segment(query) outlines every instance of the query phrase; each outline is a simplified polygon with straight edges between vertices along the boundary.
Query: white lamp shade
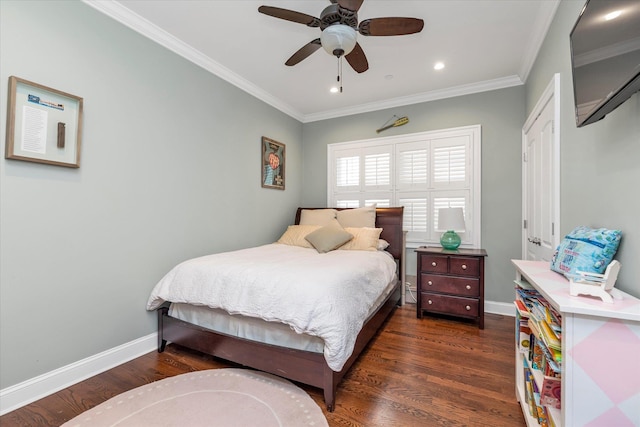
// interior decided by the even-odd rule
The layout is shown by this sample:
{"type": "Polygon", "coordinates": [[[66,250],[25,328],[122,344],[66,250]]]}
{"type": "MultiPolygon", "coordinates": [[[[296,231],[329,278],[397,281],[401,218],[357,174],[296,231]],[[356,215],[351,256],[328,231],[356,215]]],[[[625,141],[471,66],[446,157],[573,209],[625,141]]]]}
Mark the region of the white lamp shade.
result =
{"type": "Polygon", "coordinates": [[[336,49],[345,51],[341,54],[345,55],[349,54],[354,48],[356,44],[357,33],[355,29],[347,25],[341,24],[334,24],[324,29],[321,34],[321,45],[330,55],[337,55],[334,53],[336,49]]]}
{"type": "Polygon", "coordinates": [[[438,210],[438,227],[436,231],[446,231],[465,232],[465,224],[463,208],[442,208],[438,210]]]}

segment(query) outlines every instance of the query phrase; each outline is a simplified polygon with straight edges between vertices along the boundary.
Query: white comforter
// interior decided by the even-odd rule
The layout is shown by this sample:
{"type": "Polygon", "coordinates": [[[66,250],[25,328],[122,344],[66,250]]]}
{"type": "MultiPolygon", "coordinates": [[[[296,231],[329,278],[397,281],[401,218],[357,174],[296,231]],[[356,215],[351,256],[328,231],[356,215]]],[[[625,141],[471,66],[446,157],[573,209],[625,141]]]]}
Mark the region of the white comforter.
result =
{"type": "Polygon", "coordinates": [[[328,365],[333,371],[340,371],[352,353],[357,335],[360,331],[370,309],[386,286],[393,278],[397,267],[390,254],[380,251],[357,251],[337,250],[322,255],[311,249],[281,244],[270,244],[258,247],[200,257],[186,261],[176,266],[154,287],[147,304],[147,310],[155,310],[165,301],[194,304],[223,309],[232,314],[239,314],[287,324],[298,333],[304,333],[320,337],[325,342],[324,355],[328,365]]]}

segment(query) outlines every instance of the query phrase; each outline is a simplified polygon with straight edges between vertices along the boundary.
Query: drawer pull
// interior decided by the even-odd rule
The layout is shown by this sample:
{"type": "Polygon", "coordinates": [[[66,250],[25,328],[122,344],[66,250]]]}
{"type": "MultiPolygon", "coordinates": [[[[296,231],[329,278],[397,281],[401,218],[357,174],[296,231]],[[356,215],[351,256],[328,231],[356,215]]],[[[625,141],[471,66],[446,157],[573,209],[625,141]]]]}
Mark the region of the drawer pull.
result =
{"type": "Polygon", "coordinates": [[[467,311],[471,310],[471,308],[468,304],[465,308],[467,311]]]}
{"type": "Polygon", "coordinates": [[[438,266],[436,265],[438,264],[434,261],[430,264],[434,267],[438,266]]]}
{"type": "Polygon", "coordinates": [[[430,305],[433,304],[432,300],[428,300],[428,304],[430,305]]]}
{"type": "Polygon", "coordinates": [[[468,269],[467,268],[467,265],[465,264],[464,264],[460,267],[464,270],[468,269]]]}
{"type": "Polygon", "coordinates": [[[471,286],[470,285],[466,285],[466,289],[469,290],[471,289],[471,286]]]}
{"type": "Polygon", "coordinates": [[[430,287],[431,285],[432,287],[433,283],[432,281],[428,281],[427,283],[430,287]]]}

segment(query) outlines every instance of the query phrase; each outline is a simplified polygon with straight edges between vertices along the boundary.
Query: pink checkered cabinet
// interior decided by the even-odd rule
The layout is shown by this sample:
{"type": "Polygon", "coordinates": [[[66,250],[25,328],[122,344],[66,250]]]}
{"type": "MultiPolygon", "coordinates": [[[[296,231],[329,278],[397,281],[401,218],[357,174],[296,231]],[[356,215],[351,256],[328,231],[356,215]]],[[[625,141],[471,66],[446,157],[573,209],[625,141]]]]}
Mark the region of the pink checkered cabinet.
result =
{"type": "MultiPolygon", "coordinates": [[[[560,408],[544,406],[544,415],[549,418],[548,425],[568,427],[623,427],[640,426],[640,299],[616,289],[616,295],[611,304],[593,296],[570,296],[570,282],[562,275],[551,271],[547,262],[512,260],[516,270],[516,285],[524,289],[535,289],[561,316],[561,373],[560,408]]],[[[524,368],[531,363],[522,348],[519,337],[516,344],[516,397],[521,404],[527,425],[531,427],[539,425],[539,419],[531,414],[531,407],[527,401],[527,388],[524,368]]],[[[542,388],[543,374],[531,369],[538,391],[542,388]]],[[[520,326],[516,322],[516,332],[520,326]]]]}

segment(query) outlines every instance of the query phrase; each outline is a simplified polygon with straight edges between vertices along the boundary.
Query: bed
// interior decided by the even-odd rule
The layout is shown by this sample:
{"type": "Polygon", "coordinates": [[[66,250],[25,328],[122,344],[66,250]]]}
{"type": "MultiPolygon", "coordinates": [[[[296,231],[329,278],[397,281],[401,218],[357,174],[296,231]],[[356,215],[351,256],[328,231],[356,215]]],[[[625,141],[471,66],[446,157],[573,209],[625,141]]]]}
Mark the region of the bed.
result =
{"type": "MultiPolygon", "coordinates": [[[[295,381],[323,389],[325,403],[329,412],[334,410],[337,385],[401,300],[400,272],[404,269],[404,241],[402,227],[403,207],[388,208],[375,208],[375,228],[382,230],[377,241],[388,243],[387,249],[364,253],[364,251],[335,250],[320,254],[314,249],[275,244],[185,261],[183,269],[169,272],[152,292],[146,309],[158,311],[158,352],[164,351],[166,344],[170,342],[252,368],[271,373],[295,381]],[[246,293],[250,287],[234,286],[220,294],[213,290],[214,286],[195,285],[200,289],[174,292],[170,288],[177,288],[175,277],[186,277],[193,282],[202,281],[203,269],[209,269],[211,263],[220,263],[226,281],[235,280],[236,276],[247,276],[248,268],[267,268],[259,264],[270,264],[271,270],[250,282],[265,282],[268,286],[273,270],[284,276],[272,279],[287,289],[286,296],[269,296],[270,291],[246,293]],[[362,308],[349,300],[356,292],[346,294],[353,273],[325,274],[328,269],[316,263],[315,258],[340,263],[339,259],[363,269],[365,265],[380,265],[384,273],[365,273],[366,286],[360,285],[358,296],[362,295],[367,301],[362,308]],[[305,303],[287,303],[287,297],[297,302],[303,299],[297,288],[306,287],[308,293],[339,292],[329,306],[306,304],[311,312],[307,316],[303,311],[305,303]],[[297,270],[299,265],[309,269],[306,280],[289,285],[289,270],[297,270]],[[358,317],[356,326],[335,327],[342,324],[340,305],[354,304],[352,309],[346,310],[344,316],[358,317]],[[233,259],[248,260],[237,275],[226,263],[233,259]],[[320,322],[331,309],[331,315],[340,320],[327,325],[320,322]],[[207,300],[217,297],[216,304],[202,302],[196,294],[205,293],[207,300]],[[269,304],[270,298],[284,300],[283,304],[269,304]],[[265,262],[248,262],[255,256],[265,262]],[[254,308],[260,313],[255,314],[245,311],[254,308]],[[277,322],[284,315],[292,317],[277,322]],[[230,296],[225,292],[240,292],[230,296]],[[306,261],[309,256],[316,256],[310,261],[306,261]],[[263,256],[265,249],[271,252],[263,256]],[[340,280],[344,280],[345,286],[341,286],[340,280]]],[[[312,212],[321,213],[325,208],[297,208],[294,225],[301,227],[301,219],[312,212]]],[[[334,209],[346,216],[349,209],[334,209]]],[[[353,228],[344,229],[353,232],[353,228]]]]}

